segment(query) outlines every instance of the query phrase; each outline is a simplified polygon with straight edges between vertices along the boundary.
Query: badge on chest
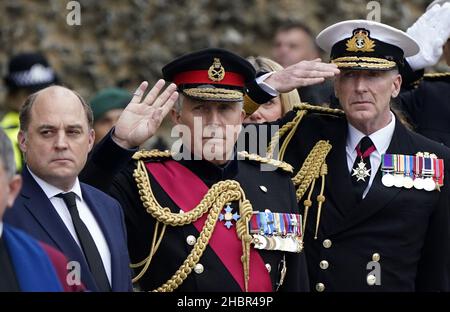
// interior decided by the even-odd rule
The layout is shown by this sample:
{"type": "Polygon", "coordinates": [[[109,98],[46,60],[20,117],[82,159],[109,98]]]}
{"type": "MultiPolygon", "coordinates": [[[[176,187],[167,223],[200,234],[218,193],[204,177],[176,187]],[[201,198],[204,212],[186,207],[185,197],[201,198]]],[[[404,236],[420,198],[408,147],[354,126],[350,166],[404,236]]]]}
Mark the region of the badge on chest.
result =
{"type": "Polygon", "coordinates": [[[303,250],[302,237],[302,219],[300,214],[278,213],[274,213],[267,209],[263,212],[259,211],[254,211],[249,224],[250,232],[253,238],[252,242],[255,249],[275,250],[299,253],[303,250]]]}
{"type": "Polygon", "coordinates": [[[432,191],[437,190],[443,185],[444,177],[444,163],[443,159],[439,159],[436,155],[425,152],[426,153],[418,152],[415,156],[411,155],[393,154],[384,154],[382,157],[382,184],[387,187],[396,187],[409,189],[414,188],[418,190],[432,191]]]}

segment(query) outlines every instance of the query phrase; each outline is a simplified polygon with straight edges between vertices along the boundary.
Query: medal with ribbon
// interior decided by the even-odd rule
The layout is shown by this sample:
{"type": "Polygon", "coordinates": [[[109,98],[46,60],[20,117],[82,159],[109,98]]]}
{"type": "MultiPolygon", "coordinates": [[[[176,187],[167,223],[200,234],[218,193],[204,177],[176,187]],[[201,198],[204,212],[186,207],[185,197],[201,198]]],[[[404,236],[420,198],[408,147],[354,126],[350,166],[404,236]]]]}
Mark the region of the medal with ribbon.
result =
{"type": "Polygon", "coordinates": [[[424,184],[423,186],[424,190],[428,191],[432,191],[436,189],[436,183],[434,179],[435,174],[434,165],[435,164],[429,153],[424,153],[423,164],[422,175],[424,178],[424,184]]]}
{"type": "Polygon", "coordinates": [[[249,222],[249,229],[253,237],[252,241],[256,249],[275,250],[299,253],[303,248],[302,243],[301,218],[301,214],[278,213],[274,213],[269,210],[265,210],[264,212],[257,211],[253,213],[252,217],[249,222]]]}
{"type": "Polygon", "coordinates": [[[227,228],[228,229],[230,229],[233,225],[232,221],[237,222],[240,218],[239,214],[237,212],[233,213],[233,209],[231,207],[231,203],[227,203],[226,207],[224,209],[225,213],[220,213],[219,216],[219,221],[222,221],[227,228]]]}
{"type": "MultiPolygon", "coordinates": [[[[352,176],[356,176],[357,180],[358,181],[363,180],[364,182],[366,177],[370,177],[370,173],[371,169],[366,168],[366,164],[364,161],[367,157],[371,155],[371,153],[375,151],[376,147],[372,145],[363,153],[362,153],[359,145],[356,149],[357,153],[357,157],[360,157],[360,161],[357,165],[357,168],[353,168],[353,171],[352,176]]],[[[367,160],[370,161],[370,159],[367,160]]]]}
{"type": "Polygon", "coordinates": [[[404,171],[404,160],[403,156],[405,155],[393,155],[394,163],[394,173],[395,171],[394,178],[394,186],[399,187],[397,188],[403,187],[404,171]]]}
{"type": "Polygon", "coordinates": [[[414,157],[410,155],[403,155],[404,157],[404,169],[405,174],[403,180],[403,187],[410,189],[412,188],[414,184],[413,173],[414,161],[414,157]]]}
{"type": "Polygon", "coordinates": [[[393,155],[391,154],[384,154],[382,158],[382,170],[381,168],[383,175],[382,180],[382,184],[387,187],[392,187],[394,184],[394,180],[393,171],[394,173],[393,155]]]}
{"type": "Polygon", "coordinates": [[[387,187],[403,187],[410,190],[413,187],[418,190],[432,191],[438,189],[443,185],[444,177],[444,163],[443,159],[438,159],[436,155],[425,152],[426,153],[418,152],[415,156],[398,154],[384,154],[382,157],[382,164],[381,168],[383,176],[381,180],[383,185],[387,187]]]}

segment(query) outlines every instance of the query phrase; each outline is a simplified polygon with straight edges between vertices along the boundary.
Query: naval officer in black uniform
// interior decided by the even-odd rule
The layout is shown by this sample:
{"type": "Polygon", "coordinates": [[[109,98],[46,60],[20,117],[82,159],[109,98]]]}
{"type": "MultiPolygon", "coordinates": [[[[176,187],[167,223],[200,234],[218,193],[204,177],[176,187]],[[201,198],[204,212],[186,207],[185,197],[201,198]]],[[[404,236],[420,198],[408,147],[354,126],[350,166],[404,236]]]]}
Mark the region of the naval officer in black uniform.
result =
{"type": "MultiPolygon", "coordinates": [[[[318,46],[331,53],[331,60],[341,71],[335,81],[335,92],[345,112],[317,110],[309,107],[300,106],[277,123],[286,126],[280,136],[285,145],[280,148],[282,159],[295,167],[294,172],[311,172],[315,185],[298,176],[299,189],[297,193],[300,209],[308,213],[304,240],[312,289],[318,292],[331,291],[448,291],[449,211],[448,169],[450,153],[448,148],[406,129],[390,109],[391,99],[398,96],[402,80],[398,70],[403,64],[401,60],[418,52],[419,48],[415,41],[403,32],[383,24],[362,20],[353,20],[335,24],[322,31],[317,38],[318,46]],[[321,141],[317,154],[311,153],[314,157],[307,157],[317,142],[321,141]],[[325,178],[325,186],[323,193],[320,186],[320,176],[325,178]],[[315,170],[311,164],[318,163],[315,170]]],[[[263,82],[272,90],[253,95],[253,99],[289,91],[296,86],[296,77],[290,79],[291,68],[274,73],[263,82]]]]}
{"type": "MultiPolygon", "coordinates": [[[[399,107],[406,115],[409,119],[415,131],[435,141],[450,147],[450,125],[449,121],[450,115],[450,72],[434,73],[423,74],[423,70],[414,72],[412,76],[418,78],[410,84],[405,85],[397,101],[399,107]]],[[[446,44],[448,50],[450,51],[450,40],[446,44]]],[[[448,51],[448,63],[450,66],[450,53],[448,51]]]]}
{"type": "Polygon", "coordinates": [[[402,85],[403,90],[398,98],[397,104],[409,119],[415,131],[450,148],[450,72],[429,73],[425,74],[423,69],[436,65],[443,54],[445,63],[450,67],[450,0],[438,0],[433,2],[428,6],[426,11],[406,32],[419,43],[421,50],[417,55],[407,58],[407,63],[402,73],[404,80],[402,85]]]}
{"type": "Polygon", "coordinates": [[[143,290],[180,291],[308,291],[309,286],[304,253],[302,252],[301,225],[290,175],[291,168],[287,164],[245,153],[237,153],[234,145],[245,114],[242,109],[245,82],[254,78],[254,69],[246,60],[228,51],[219,49],[209,49],[182,56],[163,68],[164,79],[175,83],[181,96],[171,113],[175,123],[192,132],[183,133],[181,151],[173,153],[139,151],[123,170],[116,174],[110,186],[108,170],[117,166],[119,161],[132,155],[133,150],[126,150],[139,142],[130,143],[131,133],[138,136],[134,128],[132,114],[139,110],[149,116],[143,136],[150,137],[173,104],[176,95],[172,84],[159,97],[155,96],[162,86],[160,81],[139,105],[145,86],[141,86],[113,132],[96,148],[84,173],[85,180],[105,189],[120,202],[125,211],[130,256],[136,270],[136,279],[143,290]],[[234,126],[233,130],[227,132],[226,126],[234,126]],[[110,163],[111,156],[116,163],[110,163]]]}

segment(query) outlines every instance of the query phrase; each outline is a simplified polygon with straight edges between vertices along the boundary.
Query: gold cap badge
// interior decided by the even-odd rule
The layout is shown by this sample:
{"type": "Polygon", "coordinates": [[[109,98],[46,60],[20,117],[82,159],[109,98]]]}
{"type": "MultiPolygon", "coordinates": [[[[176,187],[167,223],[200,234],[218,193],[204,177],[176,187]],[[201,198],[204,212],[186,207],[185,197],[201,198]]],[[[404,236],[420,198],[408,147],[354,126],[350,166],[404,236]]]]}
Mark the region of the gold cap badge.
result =
{"type": "Polygon", "coordinates": [[[223,66],[222,66],[219,58],[214,58],[214,62],[213,63],[208,70],[208,78],[213,81],[220,81],[224,79],[225,74],[225,70],[223,66]]]}
{"type": "Polygon", "coordinates": [[[375,43],[372,39],[369,38],[369,31],[364,29],[357,29],[353,31],[353,37],[347,41],[346,45],[347,47],[346,51],[355,52],[361,51],[364,52],[372,52],[374,51],[375,43]]]}

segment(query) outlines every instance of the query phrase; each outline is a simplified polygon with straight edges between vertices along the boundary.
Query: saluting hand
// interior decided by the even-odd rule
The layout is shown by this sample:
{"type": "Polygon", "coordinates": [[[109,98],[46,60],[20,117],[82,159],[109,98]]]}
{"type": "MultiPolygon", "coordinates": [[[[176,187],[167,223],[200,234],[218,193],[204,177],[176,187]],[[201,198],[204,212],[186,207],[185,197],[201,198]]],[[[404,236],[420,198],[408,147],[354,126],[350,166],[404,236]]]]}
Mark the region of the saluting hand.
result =
{"type": "Polygon", "coordinates": [[[310,61],[301,61],[286,68],[280,71],[275,72],[264,81],[266,83],[281,93],[289,92],[297,88],[310,85],[321,83],[327,78],[333,77],[340,72],[336,65],[331,63],[325,63],[321,62],[321,59],[317,59],[310,61]]]}
{"type": "Polygon", "coordinates": [[[148,86],[148,82],[142,82],[135,92],[131,101],[124,110],[121,115],[115,126],[115,130],[113,136],[113,140],[120,146],[124,148],[132,148],[141,145],[155,134],[161,123],[164,118],[173,106],[178,97],[178,92],[176,92],[176,85],[172,83],[160,94],[161,91],[165,84],[164,80],[160,79],[153,87],[144,99],[143,98],[148,86]]]}

